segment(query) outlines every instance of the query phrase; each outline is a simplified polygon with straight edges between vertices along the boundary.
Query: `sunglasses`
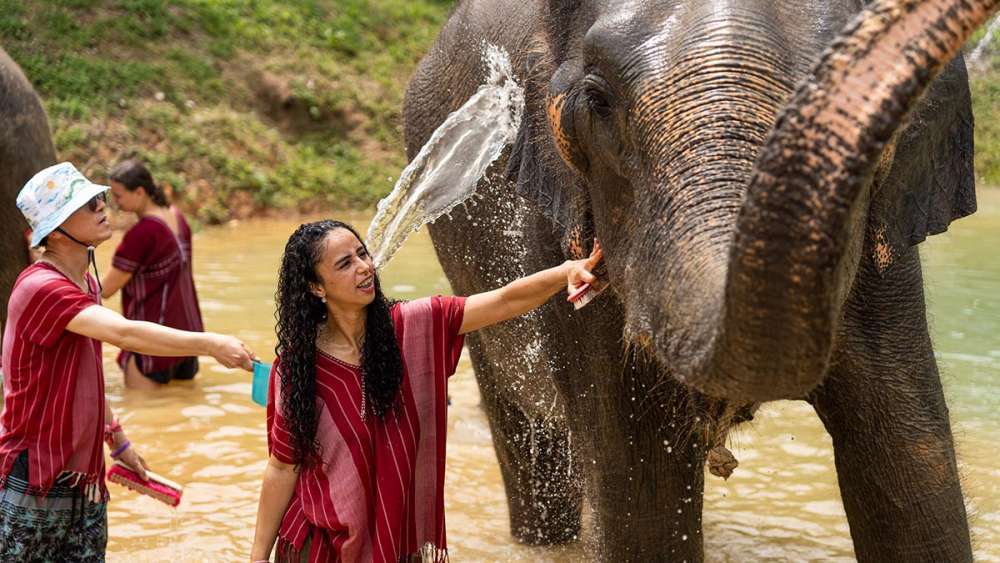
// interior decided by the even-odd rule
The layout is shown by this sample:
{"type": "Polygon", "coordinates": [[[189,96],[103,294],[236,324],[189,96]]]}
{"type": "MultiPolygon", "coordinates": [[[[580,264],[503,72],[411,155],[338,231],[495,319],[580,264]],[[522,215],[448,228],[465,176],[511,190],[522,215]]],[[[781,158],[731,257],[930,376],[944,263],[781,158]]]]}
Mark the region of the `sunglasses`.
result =
{"type": "Polygon", "coordinates": [[[91,212],[96,212],[100,203],[107,203],[106,193],[100,193],[91,198],[86,204],[87,209],[91,212]]]}

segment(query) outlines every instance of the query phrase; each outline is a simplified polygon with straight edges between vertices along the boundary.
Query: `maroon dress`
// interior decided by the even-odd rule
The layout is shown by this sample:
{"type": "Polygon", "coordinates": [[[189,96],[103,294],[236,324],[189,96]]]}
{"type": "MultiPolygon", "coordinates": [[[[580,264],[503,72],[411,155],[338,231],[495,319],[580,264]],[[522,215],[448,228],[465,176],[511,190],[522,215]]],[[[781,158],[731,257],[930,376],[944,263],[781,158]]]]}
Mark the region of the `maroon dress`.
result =
{"type": "MultiPolygon", "coordinates": [[[[369,412],[364,421],[361,416],[361,369],[318,351],[316,359],[317,436],[322,462],[299,471],[293,496],[282,518],[277,545],[278,559],[316,563],[331,561],[387,563],[417,560],[438,562],[447,560],[444,503],[445,454],[447,421],[447,380],[455,371],[465,338],[459,332],[464,316],[465,298],[436,296],[393,306],[391,314],[404,365],[398,410],[381,420],[369,412]]],[[[269,453],[284,463],[293,464],[296,458],[292,435],[282,412],[280,357],[273,366],[267,411],[269,453]]]]}
{"type": "MultiPolygon", "coordinates": [[[[204,330],[192,272],[192,252],[191,231],[182,214],[175,210],[178,228],[177,236],[162,219],[152,216],[144,216],[126,234],[116,250],[112,263],[115,268],[133,274],[122,290],[122,307],[124,316],[130,319],[147,321],[182,330],[199,332],[204,330]]],[[[134,356],[139,370],[152,379],[164,384],[174,378],[191,378],[197,370],[197,358],[147,356],[123,350],[118,357],[118,362],[124,371],[129,358],[134,356]]]]}

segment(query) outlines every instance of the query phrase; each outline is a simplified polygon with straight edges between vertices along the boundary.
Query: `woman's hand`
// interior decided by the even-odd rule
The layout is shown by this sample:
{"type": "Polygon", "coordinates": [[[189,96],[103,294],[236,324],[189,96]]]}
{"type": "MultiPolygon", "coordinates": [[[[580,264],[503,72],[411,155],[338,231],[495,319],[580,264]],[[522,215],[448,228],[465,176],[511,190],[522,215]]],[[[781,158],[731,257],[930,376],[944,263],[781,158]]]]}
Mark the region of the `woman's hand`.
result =
{"type": "Polygon", "coordinates": [[[459,332],[463,334],[507,320],[525,313],[541,305],[567,285],[571,292],[584,284],[600,283],[591,270],[601,261],[603,254],[595,239],[595,248],[588,259],[565,262],[557,266],[516,280],[501,288],[467,297],[463,319],[459,332]]]}
{"type": "Polygon", "coordinates": [[[595,239],[593,248],[589,258],[567,262],[567,291],[571,294],[585,284],[593,285],[598,279],[592,272],[603,258],[603,252],[599,242],[595,239]]]}
{"type": "Polygon", "coordinates": [[[139,455],[136,449],[130,445],[127,449],[118,456],[117,461],[121,462],[137,473],[140,478],[144,481],[148,479],[146,471],[149,469],[143,457],[139,455]]]}
{"type": "Polygon", "coordinates": [[[217,361],[225,367],[230,368],[239,367],[248,371],[252,371],[252,361],[256,357],[249,347],[240,340],[234,337],[220,334],[209,333],[212,339],[211,354],[217,361]]]}

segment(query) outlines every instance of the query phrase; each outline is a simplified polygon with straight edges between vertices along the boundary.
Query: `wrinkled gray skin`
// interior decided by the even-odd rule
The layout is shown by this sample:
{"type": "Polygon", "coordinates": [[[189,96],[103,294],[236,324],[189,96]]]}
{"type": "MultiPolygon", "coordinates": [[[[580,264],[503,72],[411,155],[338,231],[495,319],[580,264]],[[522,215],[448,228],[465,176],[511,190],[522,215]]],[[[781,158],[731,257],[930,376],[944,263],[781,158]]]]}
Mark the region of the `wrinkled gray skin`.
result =
{"type": "Polygon", "coordinates": [[[0,323],[6,323],[8,298],[15,279],[28,262],[28,257],[24,234],[27,224],[15,204],[17,194],[26,182],[38,171],[55,163],[55,151],[51,140],[47,118],[39,98],[17,64],[0,47],[0,225],[0,254],[3,258],[0,268],[0,323]]]}
{"type": "MultiPolygon", "coordinates": [[[[858,1],[761,0],[604,2],[469,0],[460,3],[411,81],[405,102],[407,148],[411,159],[449,112],[458,108],[484,79],[479,47],[483,41],[504,46],[527,93],[525,122],[516,144],[477,189],[485,198],[430,227],[437,253],[456,294],[473,294],[586,252],[595,234],[604,246],[612,289],[578,313],[559,298],[524,318],[470,335],[468,342],[507,488],[513,536],[530,544],[569,541],[579,533],[582,489],[593,505],[601,558],[613,561],[703,560],[701,521],[704,466],[711,450],[763,400],[796,399],[810,401],[833,439],[836,467],[857,557],[864,561],[971,561],[971,547],[947,410],[928,333],[917,243],[974,210],[970,100],[964,63],[956,58],[920,98],[932,76],[921,68],[897,80],[884,66],[887,61],[948,61],[957,50],[930,53],[944,41],[922,42],[908,58],[848,41],[840,45],[847,59],[827,58],[811,89],[792,90],[862,6],[858,1]],[[860,73],[859,81],[822,82],[841,71],[860,73]],[[856,90],[869,105],[847,98],[856,90]]],[[[942,26],[921,21],[906,28],[937,35],[942,26]]]]}

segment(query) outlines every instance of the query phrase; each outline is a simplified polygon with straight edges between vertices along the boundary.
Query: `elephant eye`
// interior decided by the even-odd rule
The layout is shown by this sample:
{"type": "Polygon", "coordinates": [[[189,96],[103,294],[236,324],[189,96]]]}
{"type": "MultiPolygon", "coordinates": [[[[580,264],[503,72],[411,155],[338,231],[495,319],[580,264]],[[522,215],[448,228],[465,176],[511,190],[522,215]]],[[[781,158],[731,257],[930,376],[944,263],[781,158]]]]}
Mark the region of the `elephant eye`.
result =
{"type": "Polygon", "coordinates": [[[593,113],[602,119],[611,117],[612,112],[612,105],[610,99],[609,89],[607,84],[603,79],[598,76],[591,74],[584,79],[584,85],[583,92],[588,106],[593,113]]]}

